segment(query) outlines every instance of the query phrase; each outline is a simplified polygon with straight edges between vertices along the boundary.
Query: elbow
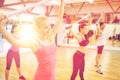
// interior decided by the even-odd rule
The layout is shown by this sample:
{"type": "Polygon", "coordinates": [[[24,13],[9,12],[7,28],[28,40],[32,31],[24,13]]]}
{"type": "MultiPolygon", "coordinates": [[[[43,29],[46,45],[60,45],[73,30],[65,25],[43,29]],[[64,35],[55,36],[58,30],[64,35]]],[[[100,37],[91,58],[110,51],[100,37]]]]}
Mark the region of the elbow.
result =
{"type": "Polygon", "coordinates": [[[7,37],[6,36],[6,40],[12,45],[18,46],[19,44],[19,42],[15,39],[14,38],[14,37],[9,38],[7,37]]]}

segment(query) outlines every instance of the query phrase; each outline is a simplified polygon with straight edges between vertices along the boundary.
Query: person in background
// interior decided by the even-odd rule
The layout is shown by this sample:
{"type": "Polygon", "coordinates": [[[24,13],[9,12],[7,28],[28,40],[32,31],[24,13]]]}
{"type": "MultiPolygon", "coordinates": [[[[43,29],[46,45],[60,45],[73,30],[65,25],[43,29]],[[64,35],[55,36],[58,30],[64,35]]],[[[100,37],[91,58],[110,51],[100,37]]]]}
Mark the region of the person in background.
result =
{"type": "Polygon", "coordinates": [[[115,44],[116,36],[116,26],[114,26],[112,39],[112,46],[116,45],[115,44]]]}
{"type": "Polygon", "coordinates": [[[105,23],[103,22],[99,22],[99,27],[100,25],[99,29],[97,24],[97,26],[98,30],[97,28],[97,38],[96,36],[97,42],[97,49],[96,62],[95,67],[97,67],[96,73],[97,71],[99,74],[103,74],[103,73],[100,68],[101,67],[100,62],[101,56],[103,52],[104,46],[106,43],[106,37],[104,29],[105,29],[105,23]]]}
{"type": "MultiPolygon", "coordinates": [[[[20,66],[20,57],[19,52],[20,48],[16,46],[12,45],[11,46],[8,51],[7,53],[6,60],[6,65],[5,76],[5,80],[9,80],[9,74],[11,66],[13,59],[14,59],[17,69],[17,71],[19,75],[19,80],[26,80],[26,79],[22,74],[20,66]]],[[[16,39],[19,39],[20,35],[19,36],[19,31],[16,29],[18,29],[16,24],[13,24],[11,32],[16,39]]]]}
{"type": "Polygon", "coordinates": [[[34,79],[32,80],[56,80],[55,70],[56,64],[56,52],[55,37],[58,31],[58,29],[60,25],[62,22],[64,10],[64,0],[60,0],[60,4],[58,13],[57,18],[55,25],[51,28],[49,20],[48,20],[47,16],[40,15],[36,15],[33,20],[33,28],[35,32],[36,35],[30,39],[28,40],[19,40],[15,38],[9,33],[6,31],[2,25],[3,18],[6,18],[4,14],[0,13],[0,31],[7,40],[13,45],[26,48],[29,48],[34,52],[37,59],[38,65],[37,70],[35,72],[34,79]]]}
{"type": "Polygon", "coordinates": [[[79,70],[79,72],[80,80],[84,80],[84,74],[85,62],[84,58],[86,51],[86,47],[89,43],[89,38],[90,36],[88,34],[91,23],[91,15],[89,15],[88,25],[87,23],[82,23],[80,24],[79,22],[79,28],[78,26],[79,34],[74,33],[72,30],[72,29],[71,27],[70,31],[73,35],[73,38],[74,36],[77,40],[79,45],[79,49],[77,50],[76,51],[73,56],[73,69],[72,73],[71,78],[70,80],[75,80],[76,77],[79,70]]]}

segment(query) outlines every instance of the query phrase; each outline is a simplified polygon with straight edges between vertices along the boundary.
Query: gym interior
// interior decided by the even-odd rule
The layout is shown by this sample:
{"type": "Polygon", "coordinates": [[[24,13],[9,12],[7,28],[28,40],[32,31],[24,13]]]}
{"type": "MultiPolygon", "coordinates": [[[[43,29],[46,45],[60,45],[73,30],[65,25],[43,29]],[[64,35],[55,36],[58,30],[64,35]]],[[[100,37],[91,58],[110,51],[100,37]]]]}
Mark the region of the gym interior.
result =
{"type": "MultiPolygon", "coordinates": [[[[91,41],[87,47],[85,55],[85,67],[84,76],[85,80],[119,80],[120,78],[120,61],[119,63],[120,57],[120,6],[120,0],[65,0],[65,5],[64,12],[63,21],[60,26],[57,34],[55,39],[56,41],[57,50],[56,57],[56,80],[70,80],[70,79],[72,72],[73,56],[74,52],[78,49],[79,46],[78,43],[69,30],[69,25],[74,24],[73,27],[73,31],[77,33],[78,33],[78,25],[76,22],[81,19],[90,14],[92,15],[92,19],[90,28],[92,36],[91,41]],[[101,13],[104,13],[105,17],[104,16],[105,24],[106,40],[107,42],[104,47],[104,48],[101,61],[101,68],[104,74],[100,74],[96,73],[95,62],[95,57],[97,53],[97,43],[95,37],[96,37],[96,33],[97,27],[96,29],[96,24],[99,19],[101,15],[101,13]]],[[[51,24],[51,28],[54,25],[56,18],[60,0],[46,0],[49,2],[45,2],[38,5],[34,5],[40,2],[45,1],[43,0],[0,0],[0,12],[4,13],[4,14],[8,15],[11,22],[5,25],[5,27],[10,33],[12,29],[12,25],[15,24],[21,25],[24,30],[22,32],[23,38],[32,38],[31,28],[33,17],[36,15],[45,15],[48,17],[51,24]]],[[[28,48],[20,48],[20,59],[21,69],[23,74],[27,79],[28,80],[32,80],[37,66],[37,61],[33,52],[28,48]]],[[[0,80],[5,80],[5,76],[6,58],[7,52],[11,45],[2,35],[0,32],[0,80]]],[[[17,74],[15,62],[13,60],[10,72],[9,80],[18,80],[18,74],[17,74]]],[[[83,22],[87,22],[89,18],[86,18],[80,21],[83,22]]],[[[78,75],[77,74],[76,80],[80,80],[78,75]]]]}

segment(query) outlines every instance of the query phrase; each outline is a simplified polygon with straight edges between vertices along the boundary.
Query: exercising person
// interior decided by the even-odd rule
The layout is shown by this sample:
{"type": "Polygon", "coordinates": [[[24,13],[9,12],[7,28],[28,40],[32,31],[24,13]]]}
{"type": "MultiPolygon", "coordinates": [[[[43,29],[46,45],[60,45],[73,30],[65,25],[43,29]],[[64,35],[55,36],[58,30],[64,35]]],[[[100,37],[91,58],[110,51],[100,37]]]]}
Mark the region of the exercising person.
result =
{"type": "Polygon", "coordinates": [[[97,67],[96,73],[97,72],[101,74],[103,74],[103,73],[100,68],[101,67],[100,62],[101,56],[103,52],[104,46],[106,43],[106,37],[104,29],[105,27],[105,23],[103,22],[99,22],[99,27],[100,25],[99,29],[97,24],[97,52],[96,59],[96,63],[95,67],[97,67]]]}
{"type": "Polygon", "coordinates": [[[34,21],[33,24],[33,28],[35,32],[36,35],[32,38],[26,41],[27,40],[18,40],[14,38],[11,34],[6,31],[2,25],[2,21],[4,17],[5,19],[5,15],[4,15],[0,13],[0,31],[7,40],[13,45],[26,48],[29,48],[34,52],[37,59],[38,65],[37,69],[35,73],[34,78],[33,80],[56,80],[55,70],[56,64],[56,52],[55,37],[58,31],[58,29],[61,23],[63,18],[64,8],[64,0],[60,0],[59,12],[58,13],[57,20],[54,26],[51,29],[50,23],[47,17],[42,15],[38,15],[32,20],[34,21]]]}
{"type": "Polygon", "coordinates": [[[84,72],[85,62],[84,58],[86,51],[86,49],[85,49],[89,42],[89,35],[88,35],[90,24],[91,26],[91,15],[89,15],[89,23],[88,24],[84,23],[79,23],[79,28],[78,26],[79,34],[80,35],[75,34],[72,30],[71,28],[70,30],[73,35],[77,40],[79,45],[79,49],[74,53],[73,58],[73,69],[72,73],[71,78],[70,80],[75,80],[76,77],[79,70],[79,75],[81,80],[84,80],[84,72]]]}
{"type": "MultiPolygon", "coordinates": [[[[22,75],[20,67],[20,58],[19,51],[19,47],[12,45],[9,49],[7,53],[6,60],[6,65],[5,76],[5,80],[9,80],[9,73],[11,66],[13,58],[14,59],[17,69],[17,71],[19,75],[19,80],[26,80],[26,78],[22,75]]],[[[12,28],[11,33],[13,33],[13,35],[16,39],[20,39],[19,38],[18,35],[19,37],[19,32],[16,27],[18,26],[14,24],[13,24],[12,28]]]]}

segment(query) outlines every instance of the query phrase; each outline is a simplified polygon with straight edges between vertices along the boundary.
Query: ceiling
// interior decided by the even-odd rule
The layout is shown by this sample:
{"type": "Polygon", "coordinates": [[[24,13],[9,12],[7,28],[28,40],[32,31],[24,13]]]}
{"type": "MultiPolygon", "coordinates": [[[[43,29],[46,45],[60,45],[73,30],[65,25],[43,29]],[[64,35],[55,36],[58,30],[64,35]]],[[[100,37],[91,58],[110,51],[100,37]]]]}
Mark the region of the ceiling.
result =
{"type": "MultiPolygon", "coordinates": [[[[38,2],[45,1],[45,0],[0,0],[0,11],[2,12],[6,12],[4,13],[8,12],[15,11],[19,9],[20,8],[26,8],[27,10],[28,11],[32,13],[32,9],[33,10],[35,6],[42,5],[46,7],[46,9],[49,7],[50,7],[49,13],[52,9],[53,8],[49,6],[53,6],[58,6],[59,4],[59,0],[47,0],[48,1],[43,3],[45,4],[41,3],[38,3],[40,4],[36,5],[38,2]],[[34,6],[30,8],[29,6],[34,6]],[[4,1],[4,3],[1,2],[4,1]]],[[[103,4],[108,4],[108,6],[114,11],[112,12],[119,11],[120,7],[119,3],[120,5],[120,0],[93,0],[93,3],[90,1],[92,0],[65,0],[66,5],[71,5],[71,4],[75,5],[79,5],[82,6],[79,8],[85,7],[80,4],[82,4],[87,3],[85,4],[98,4],[96,5],[103,4]],[[115,11],[113,8],[112,4],[118,5],[118,7],[115,11]]]]}
{"type": "MultiPolygon", "coordinates": [[[[66,3],[70,4],[70,3],[93,2],[97,4],[101,4],[101,3],[103,4],[106,3],[106,1],[109,1],[110,3],[117,3],[120,2],[120,0],[65,0],[66,3]]],[[[27,3],[34,3],[39,1],[43,1],[43,0],[12,0],[11,2],[10,0],[0,0],[0,1],[4,1],[4,4],[5,6],[9,6],[11,4],[11,5],[15,5],[13,3],[18,3],[18,4],[27,4],[27,3]],[[9,4],[9,5],[8,5],[9,4]]],[[[47,1],[60,1],[60,0],[47,0],[47,1]]],[[[46,2],[46,4],[49,2],[46,2]]]]}

